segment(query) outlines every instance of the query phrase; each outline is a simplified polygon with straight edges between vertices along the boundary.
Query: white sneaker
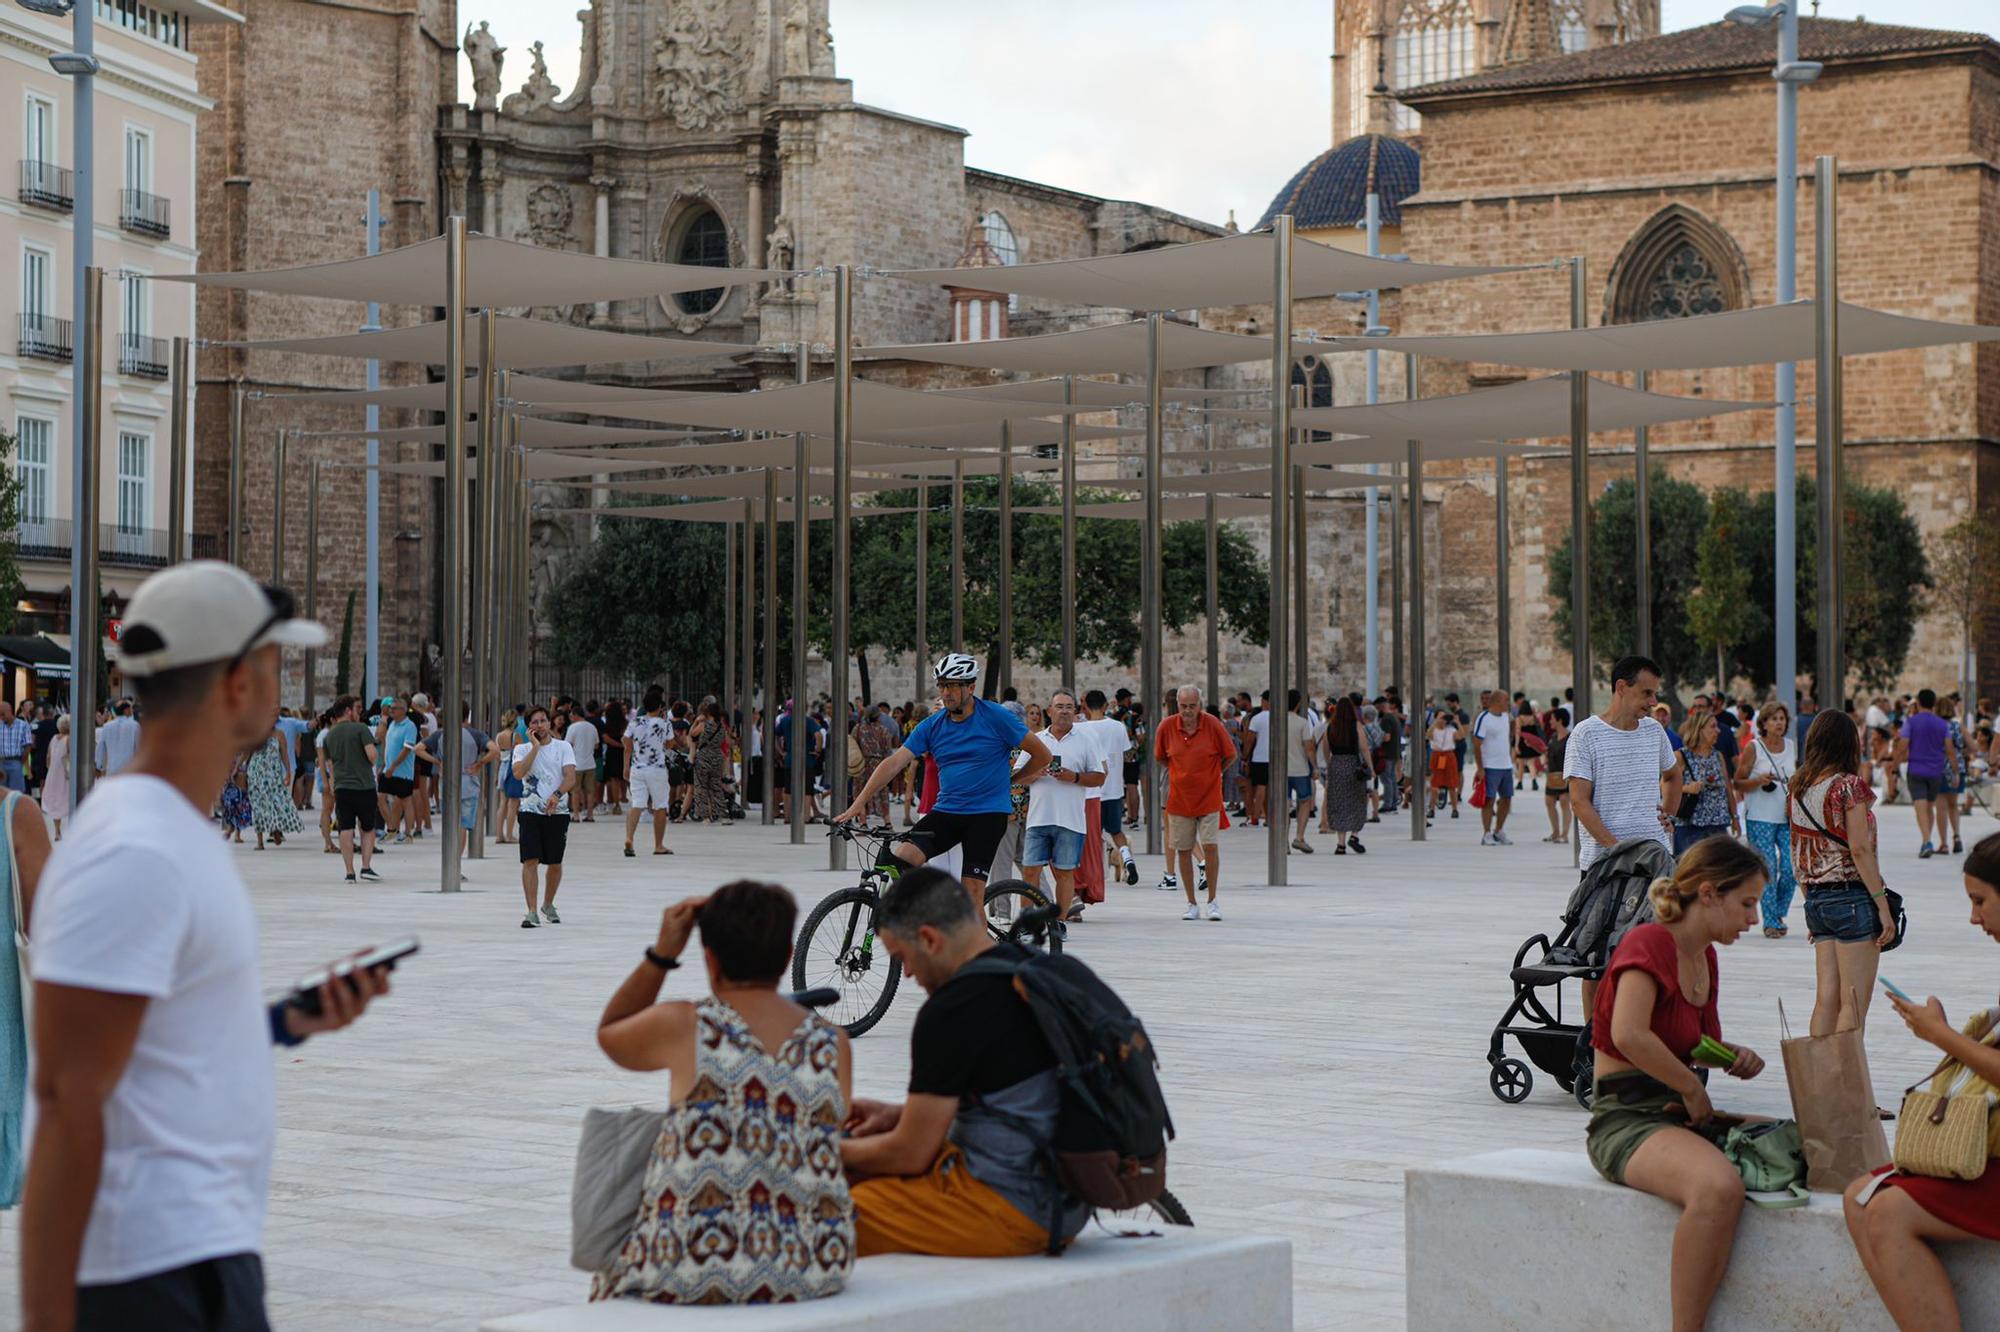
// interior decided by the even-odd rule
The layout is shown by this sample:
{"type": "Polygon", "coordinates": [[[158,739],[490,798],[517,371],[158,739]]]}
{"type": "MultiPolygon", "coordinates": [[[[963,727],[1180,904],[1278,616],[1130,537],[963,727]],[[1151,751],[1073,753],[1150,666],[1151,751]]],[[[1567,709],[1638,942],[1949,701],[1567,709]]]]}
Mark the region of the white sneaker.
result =
{"type": "Polygon", "coordinates": [[[1513,845],[1510,839],[1501,831],[1495,831],[1493,834],[1493,840],[1495,844],[1502,845],[1513,845]]]}
{"type": "Polygon", "coordinates": [[[1163,891],[1179,891],[1179,886],[1177,876],[1171,873],[1165,873],[1156,885],[1157,889],[1163,891]]]}
{"type": "Polygon", "coordinates": [[[1480,841],[1480,845],[1485,846],[1490,846],[1499,844],[1496,840],[1495,834],[1488,832],[1483,832],[1480,841]]]}
{"type": "Polygon", "coordinates": [[[991,917],[995,922],[1006,923],[1012,922],[1012,905],[1011,898],[1003,897],[994,902],[991,912],[991,917]]]}
{"type": "Polygon", "coordinates": [[[1182,919],[1186,921],[1196,921],[1200,919],[1200,909],[1195,903],[1189,903],[1186,908],[1183,914],[1182,919]]]}
{"type": "Polygon", "coordinates": [[[1207,919],[1211,921],[1220,922],[1223,918],[1216,903],[1210,902],[1207,907],[1207,919]]]}

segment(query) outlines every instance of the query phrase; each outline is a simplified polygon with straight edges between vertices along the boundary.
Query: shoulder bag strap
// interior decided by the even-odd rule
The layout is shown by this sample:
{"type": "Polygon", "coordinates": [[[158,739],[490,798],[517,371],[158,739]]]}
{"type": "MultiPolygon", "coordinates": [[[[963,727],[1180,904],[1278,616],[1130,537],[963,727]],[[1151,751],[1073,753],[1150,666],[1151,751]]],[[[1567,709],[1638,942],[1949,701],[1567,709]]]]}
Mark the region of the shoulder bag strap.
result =
{"type": "Polygon", "coordinates": [[[15,840],[11,821],[17,805],[24,797],[18,792],[10,790],[0,802],[0,836],[5,838],[11,887],[14,928],[17,945],[25,946],[27,935],[27,922],[24,904],[23,889],[15,840]]]}
{"type": "Polygon", "coordinates": [[[1844,847],[1848,846],[1848,840],[1844,835],[1832,832],[1821,820],[1814,816],[1802,795],[1794,798],[1792,803],[1800,811],[1818,832],[1844,847]]]}

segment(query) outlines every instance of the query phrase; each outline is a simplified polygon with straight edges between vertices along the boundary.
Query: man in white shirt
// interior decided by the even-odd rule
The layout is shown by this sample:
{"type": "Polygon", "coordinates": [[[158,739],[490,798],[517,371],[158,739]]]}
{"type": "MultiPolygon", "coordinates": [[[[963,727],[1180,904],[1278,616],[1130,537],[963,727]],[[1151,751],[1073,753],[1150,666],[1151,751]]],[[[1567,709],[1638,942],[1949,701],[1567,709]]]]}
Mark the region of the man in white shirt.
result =
{"type": "MultiPolygon", "coordinates": [[[[1127,754],[1134,747],[1131,733],[1122,720],[1106,715],[1107,698],[1101,689],[1090,689],[1084,696],[1085,718],[1076,724],[1096,741],[1106,780],[1101,786],[1085,788],[1086,800],[1097,807],[1100,839],[1109,837],[1119,857],[1125,882],[1129,885],[1137,883],[1137,868],[1123,824],[1124,804],[1123,768],[1127,754]]],[[[1086,854],[1102,857],[1105,853],[1100,846],[1086,844],[1086,854]]]]}
{"type": "Polygon", "coordinates": [[[671,793],[667,754],[674,741],[674,727],[667,716],[664,692],[659,685],[651,685],[642,698],[642,711],[628,722],[624,743],[625,781],[629,798],[625,818],[624,857],[635,857],[634,838],[643,810],[652,811],[654,855],[672,854],[664,843],[664,830],[669,810],[671,793]]]}
{"type": "Polygon", "coordinates": [[[99,778],[114,775],[128,767],[136,752],[140,735],[140,725],[133,715],[133,702],[129,699],[121,699],[115,706],[115,715],[95,736],[95,764],[99,778]]]}
{"type": "Polygon", "coordinates": [[[132,764],[94,787],[47,864],[34,912],[35,1046],[30,1155],[20,1230],[22,1323],[32,1329],[173,1332],[266,1328],[260,1248],[275,1127],[275,1081],[269,1047],[348,1025],[388,983],[382,972],[355,972],[318,990],[320,1013],[263,1001],[252,901],[207,814],[239,755],[269,734],[276,719],[281,647],[323,647],[324,627],[292,617],[292,598],[219,561],[195,561],[156,573],[129,602],[117,655],[148,717],[132,764]]]}
{"type": "Polygon", "coordinates": [[[1515,767],[1513,758],[1518,738],[1514,718],[1508,711],[1508,698],[1504,691],[1492,690],[1484,692],[1484,707],[1472,723],[1472,741],[1484,783],[1485,801],[1480,810],[1482,825],[1481,845],[1512,845],[1503,831],[1514,792],[1515,767]]]}
{"type": "Polygon", "coordinates": [[[1270,696],[1267,689],[1261,696],[1261,708],[1251,716],[1246,724],[1252,738],[1248,767],[1249,795],[1246,823],[1254,827],[1269,819],[1269,756],[1270,696]]]}
{"type": "Polygon", "coordinates": [[[586,705],[585,712],[570,724],[564,737],[574,755],[578,778],[579,803],[582,810],[581,822],[593,822],[596,799],[596,758],[600,735],[597,722],[592,719],[599,711],[599,704],[593,699],[586,705]]]}
{"type": "MultiPolygon", "coordinates": [[[[1289,690],[1287,700],[1295,719],[1287,728],[1286,795],[1296,802],[1295,827],[1292,849],[1310,853],[1312,849],[1304,837],[1306,826],[1315,811],[1314,798],[1315,753],[1320,738],[1324,731],[1324,723],[1298,690],[1289,690]]],[[[1282,804],[1277,817],[1284,817],[1282,804]]]]}
{"type": "Polygon", "coordinates": [[[1076,728],[1077,706],[1074,695],[1061,689],[1052,695],[1047,706],[1049,725],[1038,737],[1051,754],[1047,769],[1029,786],[1022,860],[1023,875],[1030,884],[1039,888],[1044,865],[1053,869],[1058,907],[1063,919],[1081,918],[1081,910],[1071,915],[1075,889],[1075,873],[1084,853],[1087,827],[1086,790],[1102,787],[1105,777],[1101,744],[1095,737],[1076,728]]]}
{"type": "Polygon", "coordinates": [[[519,810],[519,855],[527,909],[521,928],[537,928],[536,903],[539,867],[546,867],[546,883],[541,890],[541,917],[550,924],[561,923],[553,902],[561,880],[570,815],[570,792],[577,784],[577,759],[568,741],[554,736],[549,710],[535,705],[528,716],[528,739],[512,748],[511,773],[524,785],[519,810]]]}

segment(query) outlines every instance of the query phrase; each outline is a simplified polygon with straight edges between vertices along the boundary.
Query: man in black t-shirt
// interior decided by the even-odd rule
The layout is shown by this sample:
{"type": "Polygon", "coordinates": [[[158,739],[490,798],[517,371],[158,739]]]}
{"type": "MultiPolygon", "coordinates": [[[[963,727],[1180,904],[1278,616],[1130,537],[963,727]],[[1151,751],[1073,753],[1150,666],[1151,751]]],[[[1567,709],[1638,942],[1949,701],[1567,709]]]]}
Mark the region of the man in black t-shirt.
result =
{"type": "Polygon", "coordinates": [[[1055,1057],[1007,974],[960,975],[961,968],[981,957],[1025,961],[1025,949],[991,939],[959,880],[930,866],[907,871],[886,892],[876,915],[877,937],[930,996],[912,1030],[909,1097],[901,1106],[855,1098],[841,1152],[853,1184],[857,1257],[893,1251],[964,1257],[1020,1256],[1044,1251],[1053,1219],[1063,1239],[1073,1237],[1089,1214],[1087,1207],[1067,1203],[1046,1165],[1041,1147],[1053,1136],[1060,1104],[1055,1057]]]}

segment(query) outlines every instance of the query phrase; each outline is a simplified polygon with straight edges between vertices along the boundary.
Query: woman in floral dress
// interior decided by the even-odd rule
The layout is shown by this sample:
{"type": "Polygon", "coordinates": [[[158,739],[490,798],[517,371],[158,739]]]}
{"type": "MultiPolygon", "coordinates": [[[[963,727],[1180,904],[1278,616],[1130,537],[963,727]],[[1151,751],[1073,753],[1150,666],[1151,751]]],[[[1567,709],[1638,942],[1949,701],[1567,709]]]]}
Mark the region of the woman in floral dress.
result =
{"type": "Polygon", "coordinates": [[[724,783],[727,774],[726,751],[728,729],[719,704],[712,699],[703,704],[690,735],[693,752],[694,791],[691,815],[693,820],[720,823],[728,817],[729,799],[724,783]]]}
{"type": "Polygon", "coordinates": [[[275,730],[251,756],[247,765],[248,797],[257,840],[257,848],[262,850],[267,833],[273,845],[282,845],[285,835],[301,831],[302,825],[288,788],[287,780],[291,766],[285,755],[286,736],[282,730],[275,730]]]}
{"type": "Polygon", "coordinates": [[[220,819],[225,839],[241,843],[243,829],[252,825],[253,817],[247,786],[246,763],[240,756],[221,793],[220,806],[220,819]]]}

